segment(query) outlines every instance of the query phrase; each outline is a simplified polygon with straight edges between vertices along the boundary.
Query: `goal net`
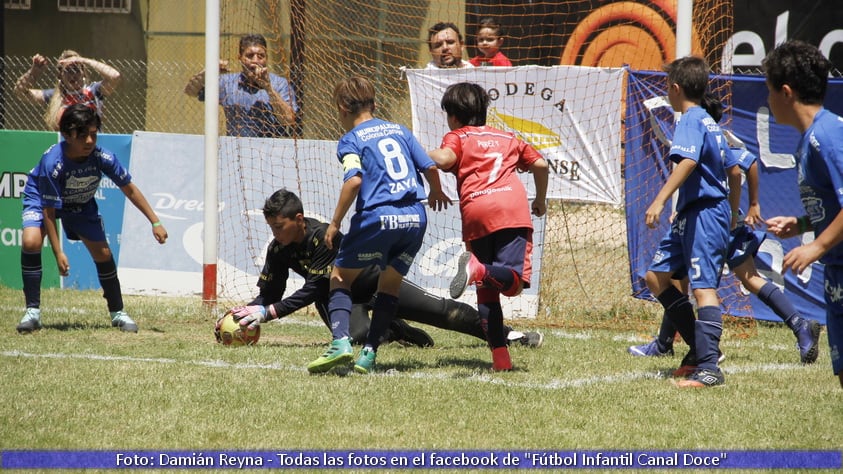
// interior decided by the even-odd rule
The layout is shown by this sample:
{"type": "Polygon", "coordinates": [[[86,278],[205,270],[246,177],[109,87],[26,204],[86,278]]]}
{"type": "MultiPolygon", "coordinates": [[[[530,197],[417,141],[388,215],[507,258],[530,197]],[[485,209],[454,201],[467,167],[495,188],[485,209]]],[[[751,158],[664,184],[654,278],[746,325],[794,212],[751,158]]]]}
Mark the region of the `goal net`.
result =
{"type": "MultiPolygon", "coordinates": [[[[439,103],[444,84],[467,79],[482,84],[495,95],[488,123],[518,134],[542,152],[552,168],[548,216],[536,220],[534,259],[541,265],[532,282],[533,291],[511,301],[507,316],[544,318],[547,323],[614,324],[637,310],[656,314],[655,305],[641,304],[630,296],[648,296],[639,289],[633,290],[628,248],[626,208],[637,195],[624,187],[626,80],[624,68],[658,71],[675,57],[676,1],[660,0],[616,2],[589,0],[526,2],[492,1],[337,1],[307,2],[303,0],[241,2],[222,0],[221,51],[236,66],[237,41],[243,33],[262,33],[269,39],[271,68],[291,82],[299,108],[299,121],[290,140],[220,137],[220,200],[231,204],[221,213],[219,233],[219,300],[235,304],[256,294],[256,282],[271,235],[260,212],[265,198],[283,185],[303,197],[306,214],[326,219],[332,213],[342,178],[333,143],[343,135],[331,97],[334,84],[340,78],[355,74],[367,76],[376,86],[377,116],[410,127],[426,148],[437,147],[446,129],[439,103]],[[430,58],[427,42],[429,28],[438,21],[453,22],[462,30],[464,60],[479,54],[474,43],[480,18],[492,17],[502,26],[505,39],[502,49],[516,67],[511,69],[483,68],[473,71],[423,71],[430,58]]],[[[424,245],[408,278],[443,294],[461,248],[459,214],[455,208],[444,214],[429,212],[430,222],[424,245]]],[[[706,57],[714,72],[719,72],[721,51],[732,30],[731,1],[724,0],[694,1],[692,52],[706,57]]],[[[666,177],[654,166],[636,181],[658,190],[666,177]]],[[[718,81],[715,90],[728,108],[730,98],[729,81],[718,81]]],[[[728,301],[727,313],[747,313],[745,300],[728,301]]],[[[640,247],[654,246],[662,233],[653,232],[640,247]]],[[[524,173],[523,180],[530,190],[533,177],[524,173]]]]}

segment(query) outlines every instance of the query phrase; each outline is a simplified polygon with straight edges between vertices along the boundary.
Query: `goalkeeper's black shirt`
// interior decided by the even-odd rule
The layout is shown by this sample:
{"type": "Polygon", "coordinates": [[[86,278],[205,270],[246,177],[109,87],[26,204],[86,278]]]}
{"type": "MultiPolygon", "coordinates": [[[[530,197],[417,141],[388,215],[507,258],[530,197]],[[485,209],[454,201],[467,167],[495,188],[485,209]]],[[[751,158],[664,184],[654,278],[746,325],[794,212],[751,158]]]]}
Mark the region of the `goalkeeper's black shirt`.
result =
{"type": "MultiPolygon", "coordinates": [[[[273,239],[267,250],[266,259],[257,284],[261,292],[249,305],[273,305],[279,319],[311,304],[315,304],[321,316],[324,310],[326,317],[329,294],[329,283],[334,261],[343,236],[339,231],[333,240],[334,249],[328,249],[324,241],[328,224],[312,218],[305,218],[305,236],[301,243],[294,242],[285,246],[273,239]],[[305,279],[305,284],[287,298],[283,298],[291,270],[305,279]]],[[[361,273],[352,287],[353,299],[357,302],[364,302],[373,297],[376,290],[379,273],[378,268],[373,266],[361,273]]]]}

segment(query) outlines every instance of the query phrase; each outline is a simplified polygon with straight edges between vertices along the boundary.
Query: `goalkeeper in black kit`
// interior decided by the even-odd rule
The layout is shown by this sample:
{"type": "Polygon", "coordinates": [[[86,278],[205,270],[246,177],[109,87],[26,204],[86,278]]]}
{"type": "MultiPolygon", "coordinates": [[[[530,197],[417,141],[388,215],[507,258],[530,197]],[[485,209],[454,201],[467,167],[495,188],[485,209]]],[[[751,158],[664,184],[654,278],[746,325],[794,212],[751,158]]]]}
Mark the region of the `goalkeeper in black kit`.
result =
{"type": "MultiPolygon", "coordinates": [[[[275,239],[268,246],[265,262],[258,281],[259,295],[247,305],[233,308],[231,312],[240,325],[253,328],[261,323],[280,318],[313,304],[326,326],[331,327],[328,310],[329,280],[336,254],[343,235],[339,232],[334,239],[333,251],[324,244],[324,235],[329,224],[304,216],[303,204],[297,195],[285,189],[279,189],[266,200],[262,211],[275,239]],[[291,270],[305,279],[304,285],[287,298],[283,298],[291,270]]],[[[486,337],[477,309],[469,305],[433,295],[406,279],[400,289],[397,314],[385,336],[386,340],[423,347],[433,346],[434,342],[425,331],[409,326],[404,319],[474,336],[485,341],[486,337]]],[[[376,294],[380,268],[372,266],[361,273],[351,288],[353,307],[350,323],[350,334],[354,343],[365,342],[369,326],[369,312],[376,294]]],[[[505,326],[508,340],[530,347],[540,347],[544,336],[537,332],[520,332],[505,326]]]]}

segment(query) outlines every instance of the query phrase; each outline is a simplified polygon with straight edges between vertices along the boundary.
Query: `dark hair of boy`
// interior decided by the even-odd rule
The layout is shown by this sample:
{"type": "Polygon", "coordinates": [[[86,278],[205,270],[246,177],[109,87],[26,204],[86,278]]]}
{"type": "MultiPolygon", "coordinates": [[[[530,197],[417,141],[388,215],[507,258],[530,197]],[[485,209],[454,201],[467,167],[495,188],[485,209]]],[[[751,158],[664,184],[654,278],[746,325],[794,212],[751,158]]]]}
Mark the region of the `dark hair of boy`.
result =
{"type": "Polygon", "coordinates": [[[441,107],[449,116],[453,116],[464,126],[482,126],[486,124],[487,109],[489,104],[490,99],[488,93],[480,86],[475,83],[461,83],[453,84],[447,88],[441,100],[441,107]]]}
{"type": "Polygon", "coordinates": [[[285,218],[292,219],[298,214],[304,214],[302,201],[297,195],[283,188],[274,192],[270,197],[266,199],[262,210],[265,218],[280,216],[285,218]]]}

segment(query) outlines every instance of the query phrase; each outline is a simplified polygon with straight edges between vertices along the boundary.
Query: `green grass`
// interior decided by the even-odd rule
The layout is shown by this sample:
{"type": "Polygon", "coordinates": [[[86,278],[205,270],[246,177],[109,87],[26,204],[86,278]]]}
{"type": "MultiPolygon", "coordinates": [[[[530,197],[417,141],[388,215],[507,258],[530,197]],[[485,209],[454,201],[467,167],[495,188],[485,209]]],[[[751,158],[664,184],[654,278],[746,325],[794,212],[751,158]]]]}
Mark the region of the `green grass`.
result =
{"type": "MultiPolygon", "coordinates": [[[[757,322],[749,338],[727,326],[722,345],[726,386],[708,389],[680,391],[665,374],[677,366],[687,347],[679,343],[675,357],[642,359],[629,356],[625,348],[648,337],[624,324],[609,330],[605,321],[590,329],[558,321],[540,328],[546,335],[541,349],[512,348],[515,372],[499,374],[490,372],[490,353],[480,340],[426,326],[437,344],[428,350],[388,344],[379,350],[377,375],[309,375],[303,367],[325,349],[330,334],[315,315],[304,313],[265,325],[258,346],[233,348],[216,344],[212,332],[215,315],[205,310],[198,299],[126,296],[126,307],[141,327],[139,334],[124,334],[111,327],[99,291],[46,290],[43,295],[42,318],[44,329],[26,337],[16,334],[15,327],[22,312],[20,291],[0,287],[0,307],[7,316],[0,328],[0,434],[0,449],[77,449],[81,450],[348,449],[440,450],[448,449],[661,450],[840,449],[843,444],[841,389],[831,371],[825,332],[817,364],[800,366],[792,334],[784,326],[757,322]]],[[[540,325],[547,320],[512,322],[518,328],[540,325]]]]}

